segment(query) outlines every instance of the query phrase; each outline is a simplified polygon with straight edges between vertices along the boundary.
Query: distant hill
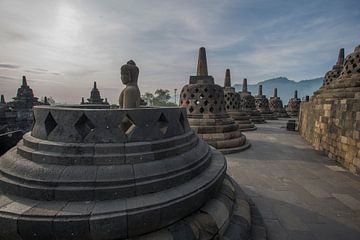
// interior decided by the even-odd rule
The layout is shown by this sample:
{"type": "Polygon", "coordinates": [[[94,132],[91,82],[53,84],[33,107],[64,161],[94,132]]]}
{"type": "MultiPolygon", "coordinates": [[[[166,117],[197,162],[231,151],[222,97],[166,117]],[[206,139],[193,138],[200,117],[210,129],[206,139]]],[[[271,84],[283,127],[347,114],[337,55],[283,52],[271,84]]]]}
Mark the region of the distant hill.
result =
{"type": "MultiPolygon", "coordinates": [[[[252,94],[254,96],[258,94],[258,87],[261,83],[263,90],[263,94],[268,97],[273,96],[273,89],[276,88],[278,89],[278,96],[283,100],[283,104],[286,105],[291,97],[293,97],[295,90],[298,90],[298,97],[301,98],[305,97],[307,95],[312,96],[314,91],[318,90],[323,82],[323,77],[306,80],[302,80],[297,82],[293,80],[289,80],[287,77],[283,77],[276,78],[265,80],[256,84],[248,84],[248,89],[252,94]]],[[[233,86],[237,92],[242,91],[242,84],[236,84],[233,86]]]]}

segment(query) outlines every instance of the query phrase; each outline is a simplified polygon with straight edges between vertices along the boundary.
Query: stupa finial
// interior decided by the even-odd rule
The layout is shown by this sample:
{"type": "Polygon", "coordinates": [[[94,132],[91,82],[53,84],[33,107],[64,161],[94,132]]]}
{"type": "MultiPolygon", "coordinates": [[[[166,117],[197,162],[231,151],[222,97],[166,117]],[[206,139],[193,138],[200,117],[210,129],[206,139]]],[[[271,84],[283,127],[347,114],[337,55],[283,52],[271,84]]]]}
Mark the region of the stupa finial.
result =
{"type": "Polygon", "coordinates": [[[297,100],[298,96],[298,91],[296,89],[294,93],[294,98],[296,98],[297,100]]]}
{"type": "Polygon", "coordinates": [[[277,92],[277,88],[274,88],[274,97],[278,97],[277,92]]]}
{"type": "Polygon", "coordinates": [[[263,95],[262,92],[262,85],[259,85],[258,92],[259,97],[260,96],[263,95]]]}
{"type": "Polygon", "coordinates": [[[247,78],[244,78],[243,81],[242,92],[248,92],[247,85],[247,78]]]}
{"type": "Polygon", "coordinates": [[[97,85],[96,81],[94,81],[93,88],[96,89],[97,89],[97,85]]]}
{"type": "Polygon", "coordinates": [[[22,86],[27,86],[27,83],[26,76],[22,76],[22,86]]]}
{"type": "Polygon", "coordinates": [[[197,76],[208,76],[207,61],[206,55],[206,51],[204,47],[201,47],[199,50],[198,62],[197,69],[197,76]]]}
{"type": "Polygon", "coordinates": [[[226,69],[224,84],[224,87],[231,87],[231,80],[230,73],[230,69],[226,69]]]}
{"type": "Polygon", "coordinates": [[[85,104],[84,97],[82,97],[81,104],[85,104]]]}
{"type": "Polygon", "coordinates": [[[5,104],[6,102],[5,103],[5,99],[4,95],[1,95],[1,102],[0,103],[5,104]]]}
{"type": "Polygon", "coordinates": [[[342,66],[344,63],[344,48],[340,48],[339,51],[338,59],[336,65],[338,65],[342,66]]]}

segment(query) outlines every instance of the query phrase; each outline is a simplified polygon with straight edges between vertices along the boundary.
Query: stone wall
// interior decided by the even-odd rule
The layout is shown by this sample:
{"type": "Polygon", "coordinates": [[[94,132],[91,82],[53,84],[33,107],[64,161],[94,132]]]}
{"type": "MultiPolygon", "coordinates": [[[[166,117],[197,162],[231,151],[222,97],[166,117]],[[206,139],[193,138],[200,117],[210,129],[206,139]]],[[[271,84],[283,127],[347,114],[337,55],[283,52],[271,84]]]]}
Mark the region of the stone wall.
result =
{"type": "Polygon", "coordinates": [[[352,172],[356,173],[360,173],[360,93],[358,93],[356,97],[357,98],[349,99],[324,100],[315,102],[303,102],[301,105],[299,127],[300,134],[318,150],[323,150],[329,157],[338,161],[352,172]]]}
{"type": "Polygon", "coordinates": [[[348,56],[344,66],[342,74],[329,85],[324,85],[311,97],[310,101],[301,103],[299,119],[299,134],[303,137],[318,150],[323,150],[328,157],[336,160],[352,172],[358,174],[360,173],[360,76],[358,67],[350,72],[348,65],[354,66],[359,60],[358,47],[354,53],[348,56]],[[355,61],[352,59],[355,55],[355,61]]]}

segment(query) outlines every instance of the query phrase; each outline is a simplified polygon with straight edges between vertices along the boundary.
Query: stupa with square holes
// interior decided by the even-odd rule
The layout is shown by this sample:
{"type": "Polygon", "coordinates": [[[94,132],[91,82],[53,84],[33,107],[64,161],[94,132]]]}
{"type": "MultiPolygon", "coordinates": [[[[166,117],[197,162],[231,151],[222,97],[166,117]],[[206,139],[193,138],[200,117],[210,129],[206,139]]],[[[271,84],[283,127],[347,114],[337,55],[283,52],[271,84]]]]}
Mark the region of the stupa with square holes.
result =
{"type": "Polygon", "coordinates": [[[240,105],[240,94],[235,92],[235,88],[231,87],[231,82],[230,69],[227,69],[225,74],[224,87],[225,108],[228,113],[235,121],[238,125],[240,130],[243,131],[250,131],[255,130],[257,129],[254,124],[250,119],[250,117],[248,114],[241,110],[240,105]]]}
{"type": "Polygon", "coordinates": [[[243,82],[242,90],[243,91],[239,92],[240,96],[240,108],[241,110],[249,115],[251,121],[257,124],[265,123],[265,120],[263,116],[261,116],[260,112],[256,109],[255,100],[254,96],[251,95],[251,92],[248,91],[247,84],[247,79],[245,78],[244,77],[243,82]]]}
{"type": "Polygon", "coordinates": [[[186,108],[189,122],[191,126],[199,136],[209,144],[224,153],[229,153],[241,151],[247,149],[251,145],[246,141],[246,137],[239,130],[238,126],[226,111],[225,106],[224,92],[222,87],[214,83],[214,78],[208,74],[207,63],[205,48],[201,47],[199,51],[199,55],[196,76],[190,76],[189,84],[183,87],[180,94],[180,106],[186,108]]]}
{"type": "Polygon", "coordinates": [[[269,103],[269,101],[266,96],[267,95],[263,95],[262,90],[262,85],[259,85],[258,91],[258,95],[255,96],[255,102],[256,108],[266,120],[276,120],[277,118],[276,114],[274,114],[274,112],[270,110],[269,103]]]}
{"type": "Polygon", "coordinates": [[[269,107],[271,111],[273,111],[276,115],[277,117],[282,118],[287,118],[289,117],[285,109],[284,109],[282,100],[278,97],[277,88],[274,88],[274,93],[273,97],[270,97],[269,103],[269,107]]]}
{"type": "Polygon", "coordinates": [[[289,100],[288,104],[286,108],[286,112],[287,112],[289,116],[296,117],[300,116],[299,115],[301,100],[302,99],[298,98],[298,93],[296,89],[294,92],[294,97],[290,99],[289,100]]]}

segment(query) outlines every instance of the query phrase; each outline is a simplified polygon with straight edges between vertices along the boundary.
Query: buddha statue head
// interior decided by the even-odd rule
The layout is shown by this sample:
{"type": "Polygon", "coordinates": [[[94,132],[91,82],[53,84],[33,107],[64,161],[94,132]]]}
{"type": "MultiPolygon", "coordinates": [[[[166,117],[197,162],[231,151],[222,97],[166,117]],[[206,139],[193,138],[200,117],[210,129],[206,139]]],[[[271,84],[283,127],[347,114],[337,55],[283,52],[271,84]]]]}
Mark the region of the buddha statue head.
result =
{"type": "Polygon", "coordinates": [[[126,64],[121,67],[121,81],[126,85],[137,85],[137,83],[139,72],[139,68],[138,68],[133,60],[129,60],[126,64]]]}

